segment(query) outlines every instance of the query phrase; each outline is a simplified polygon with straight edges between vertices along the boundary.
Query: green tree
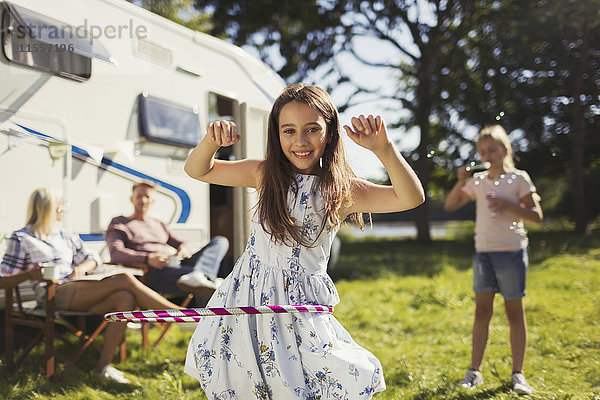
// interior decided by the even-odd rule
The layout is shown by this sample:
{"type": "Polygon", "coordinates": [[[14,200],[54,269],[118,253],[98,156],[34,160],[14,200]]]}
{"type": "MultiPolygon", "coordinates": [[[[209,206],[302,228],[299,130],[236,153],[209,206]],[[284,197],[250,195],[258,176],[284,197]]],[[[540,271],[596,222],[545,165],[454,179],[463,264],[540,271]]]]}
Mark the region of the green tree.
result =
{"type": "Polygon", "coordinates": [[[551,2],[541,0],[525,3],[515,0],[492,1],[473,14],[467,43],[471,56],[464,67],[456,66],[452,69],[453,80],[463,87],[468,95],[457,96],[452,107],[460,112],[461,118],[476,124],[483,124],[497,116],[506,129],[519,135],[515,139],[517,150],[521,155],[520,166],[534,174],[550,176],[557,180],[567,180],[570,184],[571,208],[576,232],[584,232],[592,216],[600,211],[594,200],[600,193],[600,188],[596,178],[600,153],[600,138],[597,133],[600,123],[600,24],[599,20],[600,0],[551,2]]]}
{"type": "MultiPolygon", "coordinates": [[[[380,92],[353,81],[352,74],[344,70],[340,55],[349,55],[368,67],[397,71],[397,83],[386,98],[397,103],[404,111],[392,125],[407,130],[415,127],[420,133],[420,144],[410,157],[427,193],[439,142],[448,137],[462,138],[460,125],[452,117],[452,111],[447,106],[451,93],[443,86],[450,79],[445,72],[446,65],[455,64],[466,56],[466,49],[456,45],[469,31],[463,24],[474,10],[468,1],[464,7],[460,1],[397,1],[387,0],[353,1],[332,0],[324,1],[312,0],[308,1],[292,0],[283,2],[266,0],[246,1],[224,0],[196,0],[197,9],[212,13],[213,24],[212,34],[229,36],[237,45],[251,45],[257,48],[264,60],[289,81],[305,80],[310,73],[318,69],[322,80],[332,82],[328,90],[340,85],[349,84],[354,87],[346,105],[340,106],[340,111],[368,98],[382,98],[380,92]],[[370,37],[388,44],[395,54],[378,61],[368,59],[361,54],[356,39],[370,37]]],[[[427,202],[416,211],[418,240],[429,241],[429,204],[427,202]]]]}
{"type": "MultiPolygon", "coordinates": [[[[539,0],[525,3],[517,0],[486,0],[475,2],[464,0],[395,1],[291,0],[283,2],[270,0],[194,0],[198,14],[213,21],[209,33],[229,38],[238,45],[249,45],[257,49],[261,57],[289,82],[305,80],[317,71],[319,82],[329,82],[327,90],[351,86],[352,90],[341,110],[367,100],[386,98],[401,105],[397,120],[391,125],[405,130],[416,129],[420,135],[420,144],[412,154],[407,155],[421,179],[429,196],[442,193],[453,178],[452,170],[475,154],[471,138],[465,132],[499,121],[512,135],[517,155],[521,156],[519,166],[537,176],[549,175],[570,183],[573,213],[577,231],[584,231],[591,215],[600,213],[600,205],[590,200],[600,194],[600,185],[594,177],[600,172],[598,118],[600,108],[598,95],[599,79],[598,18],[599,0],[567,0],[561,3],[539,0]],[[343,65],[348,56],[370,68],[396,71],[397,81],[385,91],[358,83],[343,65]],[[369,37],[389,45],[390,55],[373,61],[362,54],[356,39],[369,37]]],[[[146,6],[172,19],[179,18],[183,4],[189,6],[189,1],[181,0],[176,2],[148,1],[146,6]]],[[[430,241],[428,202],[417,210],[418,240],[430,241]]]]}
{"type": "Polygon", "coordinates": [[[201,31],[208,31],[212,25],[209,14],[199,13],[194,6],[194,0],[126,0],[152,12],[194,30],[201,31]]]}

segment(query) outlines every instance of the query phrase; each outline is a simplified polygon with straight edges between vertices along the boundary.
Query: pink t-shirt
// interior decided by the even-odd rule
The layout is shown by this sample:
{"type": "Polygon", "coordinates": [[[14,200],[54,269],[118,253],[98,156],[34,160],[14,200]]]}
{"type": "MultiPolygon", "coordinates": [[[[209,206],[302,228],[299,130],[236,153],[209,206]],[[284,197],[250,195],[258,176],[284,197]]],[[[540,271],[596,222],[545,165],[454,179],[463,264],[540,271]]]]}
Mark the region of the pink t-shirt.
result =
{"type": "Polygon", "coordinates": [[[496,179],[488,179],[488,171],[476,173],[465,185],[462,189],[470,199],[476,201],[475,248],[477,252],[516,251],[528,247],[528,240],[522,219],[507,210],[493,213],[488,206],[487,194],[494,194],[499,198],[503,198],[515,202],[531,193],[535,193],[536,189],[527,173],[521,170],[515,170],[501,175],[496,179]]]}

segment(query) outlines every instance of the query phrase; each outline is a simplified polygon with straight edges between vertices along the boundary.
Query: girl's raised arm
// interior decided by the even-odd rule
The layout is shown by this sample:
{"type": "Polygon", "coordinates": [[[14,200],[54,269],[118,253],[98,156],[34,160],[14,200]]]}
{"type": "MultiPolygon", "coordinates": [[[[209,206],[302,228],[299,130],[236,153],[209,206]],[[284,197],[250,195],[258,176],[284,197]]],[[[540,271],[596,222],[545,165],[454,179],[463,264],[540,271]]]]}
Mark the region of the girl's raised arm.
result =
{"type": "Polygon", "coordinates": [[[349,137],[359,145],[372,151],[383,164],[390,178],[392,186],[378,185],[362,180],[354,181],[352,198],[353,203],[347,211],[350,213],[355,212],[365,212],[380,213],[401,211],[411,209],[423,203],[425,198],[423,188],[419,179],[411,167],[398,151],[388,135],[386,127],[381,117],[366,116],[362,115],[351,119],[352,127],[343,126],[349,137]]]}
{"type": "Polygon", "coordinates": [[[444,206],[444,210],[448,212],[453,212],[461,208],[469,202],[470,200],[466,193],[461,190],[469,176],[469,172],[468,172],[466,167],[462,166],[464,167],[459,168],[457,174],[457,181],[445,200],[444,206]]]}
{"type": "Polygon", "coordinates": [[[214,156],[220,147],[225,147],[233,145],[242,138],[238,133],[236,124],[230,121],[216,121],[208,125],[207,132],[203,139],[193,150],[187,160],[184,167],[185,172],[191,177],[204,182],[226,186],[258,187],[258,166],[261,160],[255,159],[246,159],[235,161],[214,160],[214,156]]]}

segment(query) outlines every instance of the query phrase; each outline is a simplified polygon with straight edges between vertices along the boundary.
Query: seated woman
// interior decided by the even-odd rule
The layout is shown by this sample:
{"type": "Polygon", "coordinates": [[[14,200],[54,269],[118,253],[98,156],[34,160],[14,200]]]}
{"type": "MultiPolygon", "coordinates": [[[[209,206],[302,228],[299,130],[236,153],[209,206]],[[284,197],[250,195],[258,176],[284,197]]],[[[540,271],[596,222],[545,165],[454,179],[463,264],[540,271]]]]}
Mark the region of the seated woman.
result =
{"type": "MultiPolygon", "coordinates": [[[[47,263],[59,265],[60,275],[55,294],[55,309],[85,311],[101,314],[111,312],[139,309],[156,309],[181,308],[161,296],[129,274],[117,274],[99,281],[72,280],[84,275],[95,268],[100,262],[94,255],[86,250],[79,238],[64,231],[60,227],[64,209],[62,196],[53,189],[43,188],[34,191],[29,200],[26,226],[12,234],[7,243],[7,249],[0,267],[0,276],[10,276],[6,283],[15,284],[27,280],[40,281],[42,277],[40,264],[47,263]]],[[[110,365],[115,349],[122,340],[127,324],[115,323],[107,326],[104,336],[104,345],[98,362],[93,372],[100,378],[121,383],[130,383],[123,373],[110,365]]],[[[38,286],[45,283],[37,282],[38,286]]]]}

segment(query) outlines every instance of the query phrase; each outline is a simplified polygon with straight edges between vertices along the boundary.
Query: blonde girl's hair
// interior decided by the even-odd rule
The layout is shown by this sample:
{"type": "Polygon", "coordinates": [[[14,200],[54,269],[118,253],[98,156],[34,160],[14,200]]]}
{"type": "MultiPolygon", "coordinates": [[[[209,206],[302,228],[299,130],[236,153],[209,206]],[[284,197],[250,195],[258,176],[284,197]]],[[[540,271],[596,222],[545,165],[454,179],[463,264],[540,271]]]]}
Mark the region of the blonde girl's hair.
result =
{"type": "Polygon", "coordinates": [[[34,190],[29,199],[27,213],[26,224],[33,233],[47,233],[51,231],[54,223],[56,220],[56,211],[62,197],[59,191],[52,188],[41,188],[34,190]]]}
{"type": "Polygon", "coordinates": [[[504,168],[507,172],[515,169],[513,153],[512,146],[510,141],[508,135],[505,130],[501,125],[491,125],[482,128],[476,140],[476,146],[480,143],[481,140],[489,138],[494,140],[500,145],[504,147],[506,151],[505,157],[503,161],[504,168]]]}
{"type": "MultiPolygon", "coordinates": [[[[297,83],[288,85],[275,101],[268,119],[268,133],[266,157],[259,166],[262,176],[257,207],[258,218],[264,230],[277,242],[287,244],[291,241],[306,246],[311,246],[310,238],[303,234],[303,226],[296,225],[289,214],[287,206],[287,195],[290,188],[297,193],[298,187],[294,177],[293,166],[282,151],[279,135],[279,115],[284,105],[295,101],[306,105],[318,111],[323,117],[326,123],[327,135],[325,151],[321,159],[322,167],[319,173],[318,190],[324,198],[325,216],[323,228],[328,221],[335,225],[341,224],[339,213],[341,205],[351,205],[351,180],[355,175],[346,161],[341,136],[341,126],[338,112],[329,94],[320,88],[297,83]]],[[[350,216],[359,227],[363,228],[362,214],[355,213],[350,216]]]]}

